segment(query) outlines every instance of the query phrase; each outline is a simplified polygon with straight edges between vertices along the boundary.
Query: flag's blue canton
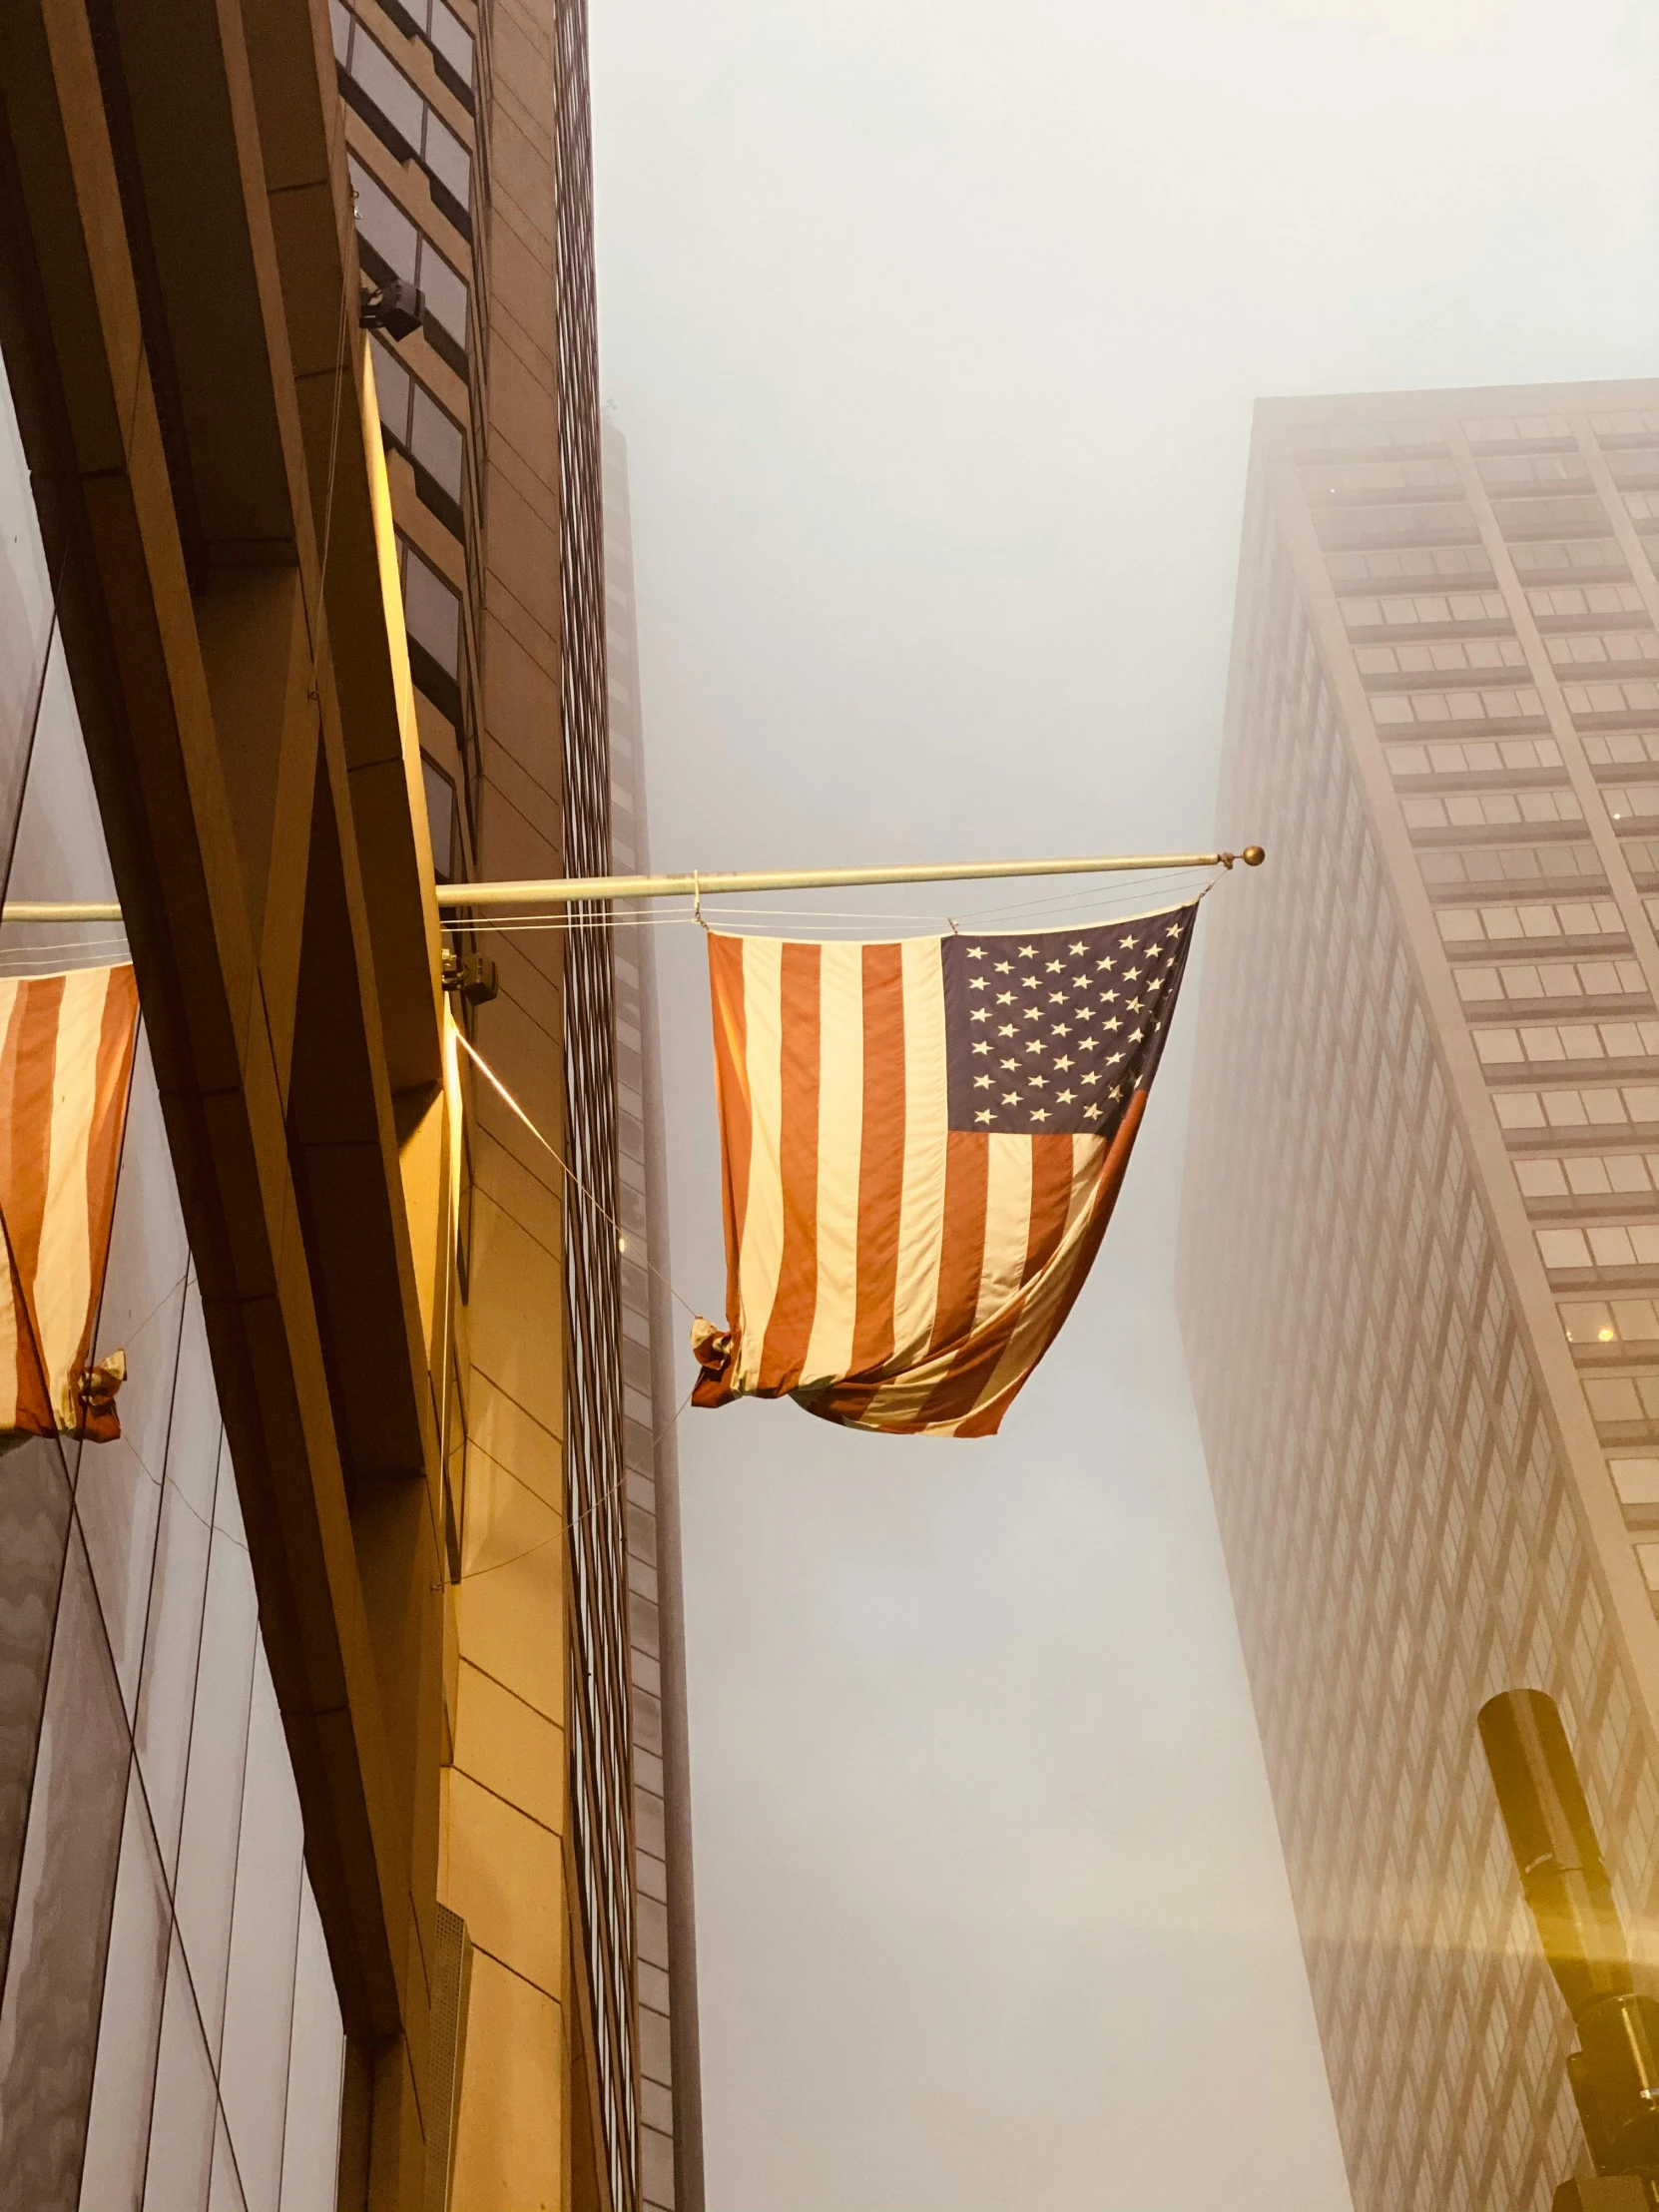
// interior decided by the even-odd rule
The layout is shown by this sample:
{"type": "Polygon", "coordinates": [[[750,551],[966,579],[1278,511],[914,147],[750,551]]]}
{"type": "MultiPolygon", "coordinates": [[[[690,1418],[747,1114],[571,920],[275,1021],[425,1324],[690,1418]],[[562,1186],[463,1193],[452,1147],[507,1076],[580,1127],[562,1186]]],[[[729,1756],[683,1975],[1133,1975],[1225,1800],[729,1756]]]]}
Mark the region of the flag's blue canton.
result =
{"type": "Polygon", "coordinates": [[[1127,921],[1010,936],[955,935],[942,942],[950,1129],[991,1133],[1112,1134],[1135,1090],[1150,1082],[1181,976],[1196,906],[1188,906],[1127,921]]]}

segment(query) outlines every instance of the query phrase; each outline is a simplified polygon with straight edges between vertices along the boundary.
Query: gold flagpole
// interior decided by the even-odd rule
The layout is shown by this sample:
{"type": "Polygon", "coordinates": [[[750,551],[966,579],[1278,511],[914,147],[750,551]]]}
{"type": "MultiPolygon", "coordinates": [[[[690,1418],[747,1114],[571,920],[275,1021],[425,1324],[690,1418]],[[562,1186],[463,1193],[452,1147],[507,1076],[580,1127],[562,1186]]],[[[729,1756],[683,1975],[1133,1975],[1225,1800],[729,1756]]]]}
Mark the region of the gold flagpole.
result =
{"type": "Polygon", "coordinates": [[[538,907],[575,902],[710,896],[764,891],[889,885],[1094,873],[1161,871],[1217,866],[1229,868],[1240,858],[1249,866],[1260,865],[1266,855],[1260,845],[1249,845],[1240,852],[1218,851],[1178,854],[1077,857],[1049,859],[760,871],[691,872],[672,874],[564,878],[484,883],[456,882],[437,886],[439,908],[538,907]]]}
{"type": "MultiPolygon", "coordinates": [[[[560,904],[709,896],[767,891],[1017,878],[1070,874],[1165,871],[1218,866],[1230,869],[1237,859],[1256,867],[1266,858],[1263,847],[1253,844],[1235,851],[837,868],[605,876],[439,884],[435,896],[440,909],[540,908],[560,904]]],[[[19,923],[121,921],[121,907],[115,902],[9,901],[0,910],[0,920],[19,923]]]]}

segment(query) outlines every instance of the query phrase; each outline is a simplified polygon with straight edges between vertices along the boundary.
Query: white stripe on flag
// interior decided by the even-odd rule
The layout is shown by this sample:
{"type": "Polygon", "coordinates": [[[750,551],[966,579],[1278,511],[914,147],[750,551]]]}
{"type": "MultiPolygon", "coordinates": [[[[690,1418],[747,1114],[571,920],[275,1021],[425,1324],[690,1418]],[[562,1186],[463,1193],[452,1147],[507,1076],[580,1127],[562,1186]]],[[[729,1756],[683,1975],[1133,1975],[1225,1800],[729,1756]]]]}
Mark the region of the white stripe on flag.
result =
{"type": "MultiPolygon", "coordinates": [[[[20,1343],[23,1327],[15,1301],[11,1266],[0,1242],[0,1429],[9,1430],[17,1426],[21,1394],[19,1367],[20,1343]]],[[[12,1026],[23,1019],[24,990],[23,979],[0,980],[0,1057],[4,1054],[12,1026]]]]}
{"type": "Polygon", "coordinates": [[[1029,1250],[1033,1175],[1033,1144],[1028,1136],[998,1133],[984,1137],[988,1151],[985,1235],[974,1327],[983,1327],[1006,1303],[1019,1286],[1029,1250]]]}
{"type": "Polygon", "coordinates": [[[904,941],[901,954],[904,1019],[905,1133],[894,1309],[893,1358],[902,1363],[926,1349],[937,1304],[943,1235],[948,1122],[945,1024],[940,939],[915,938],[904,941]]]}
{"type": "Polygon", "coordinates": [[[744,940],[743,961],[746,1072],[751,1106],[750,1169],[740,1267],[741,1342],[738,1388],[753,1391],[759,1384],[767,1328],[777,1294],[783,1254],[784,1214],[782,1179],[782,940],[751,936],[744,940]]]}
{"type": "Polygon", "coordinates": [[[75,971],[66,976],[58,1025],[47,1193],[34,1295],[52,1400],[60,1427],[74,1428],[80,1413],[68,1391],[86,1328],[92,1295],[88,1163],[97,1085],[98,1054],[111,971],[101,968],[75,971]]]}
{"type": "Polygon", "coordinates": [[[858,1212],[863,1098],[863,1058],[862,945],[836,941],[822,945],[817,1218],[817,1286],[813,1324],[802,1377],[803,1384],[842,1377],[851,1367],[856,1309],[858,1212]]]}

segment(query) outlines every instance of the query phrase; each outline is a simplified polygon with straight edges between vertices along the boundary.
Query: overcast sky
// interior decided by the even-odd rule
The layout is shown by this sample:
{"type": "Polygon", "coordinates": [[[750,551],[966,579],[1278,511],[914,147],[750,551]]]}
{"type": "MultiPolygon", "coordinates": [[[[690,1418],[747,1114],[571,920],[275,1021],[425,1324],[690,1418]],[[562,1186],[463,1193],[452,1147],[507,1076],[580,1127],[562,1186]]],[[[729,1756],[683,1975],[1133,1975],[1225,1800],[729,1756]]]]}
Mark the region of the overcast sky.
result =
{"type": "MultiPolygon", "coordinates": [[[[630,443],[655,864],[747,866],[1203,846],[1210,837],[1250,408],[1254,396],[1659,371],[1659,21],[1650,6],[1490,0],[592,0],[603,388],[630,443]]],[[[834,1431],[788,1404],[740,1405],[682,1420],[703,2038],[711,2212],[1344,2212],[1348,2199],[1171,1306],[1194,992],[1189,992],[1117,1220],[1067,1332],[993,1443],[881,1439],[834,1431]]],[[[709,1314],[723,1301],[706,995],[696,931],[661,930],[676,1284],[709,1314]]],[[[988,907],[985,888],[914,899],[915,911],[988,907]]],[[[1208,902],[1203,927],[1224,930],[1243,877],[1208,902]]]]}

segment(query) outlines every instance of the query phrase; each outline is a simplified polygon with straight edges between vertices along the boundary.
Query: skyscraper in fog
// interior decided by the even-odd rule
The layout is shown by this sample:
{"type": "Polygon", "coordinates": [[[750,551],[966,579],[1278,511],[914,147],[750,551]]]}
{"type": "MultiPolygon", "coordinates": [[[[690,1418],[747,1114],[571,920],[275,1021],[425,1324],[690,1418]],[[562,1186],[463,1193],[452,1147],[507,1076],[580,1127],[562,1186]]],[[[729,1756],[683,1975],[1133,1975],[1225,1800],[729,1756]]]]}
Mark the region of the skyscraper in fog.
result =
{"type": "Polygon", "coordinates": [[[1525,1919],[1474,1730],[1477,1707],[1498,1687],[1533,1683],[1559,1699],[1640,1953],[1659,1852],[1659,382],[1264,402],[1253,442],[1230,691],[1220,841],[1263,840],[1270,865],[1229,898],[1208,939],[1181,1261],[1181,1309],[1218,1512],[1342,2136],[1359,2212],[1539,2209],[1583,2154],[1563,2064],[1568,2027],[1525,1919]]]}
{"type": "MultiPolygon", "coordinates": [[[[613,959],[616,1025],[618,1200],[625,1244],[620,1273],[627,1511],[632,1809],[640,2052],[639,2167],[642,2212],[703,2212],[704,2192],[674,1349],[679,1337],[669,1287],[667,1176],[653,932],[646,914],[620,922],[613,959]]],[[[612,858],[618,872],[646,872],[650,866],[627,446],[621,431],[604,419],[602,440],[612,858]]]]}

